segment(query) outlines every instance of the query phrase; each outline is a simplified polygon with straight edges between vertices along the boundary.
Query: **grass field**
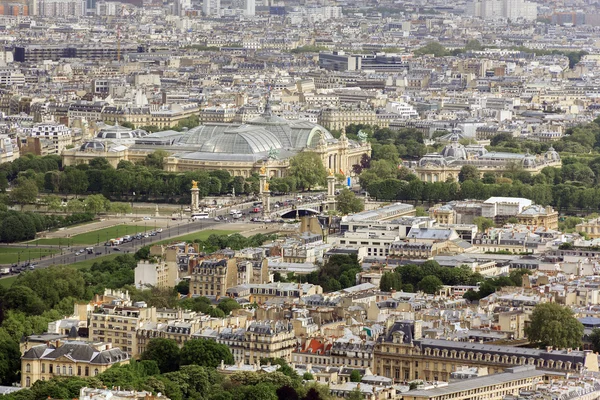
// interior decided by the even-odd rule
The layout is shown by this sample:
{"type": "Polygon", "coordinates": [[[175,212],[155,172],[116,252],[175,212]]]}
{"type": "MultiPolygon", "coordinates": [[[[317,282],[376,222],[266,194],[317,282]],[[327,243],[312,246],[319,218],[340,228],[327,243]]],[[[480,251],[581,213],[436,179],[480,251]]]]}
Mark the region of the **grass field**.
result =
{"type": "Polygon", "coordinates": [[[11,277],[0,279],[0,287],[9,288],[14,282],[17,278],[17,276],[11,276],[11,277]]]}
{"type": "Polygon", "coordinates": [[[198,232],[184,235],[175,237],[164,241],[159,242],[158,244],[186,241],[193,241],[196,239],[203,240],[207,239],[210,235],[214,234],[219,235],[227,235],[239,232],[235,230],[204,230],[198,232]]]}
{"type": "Polygon", "coordinates": [[[96,230],[73,236],[70,238],[59,238],[39,239],[30,243],[38,243],[42,245],[65,245],[69,244],[78,245],[87,245],[99,243],[100,244],[104,244],[108,239],[120,237],[140,232],[144,232],[144,230],[150,231],[154,228],[152,226],[136,225],[118,225],[112,227],[96,230]]]}
{"type": "Polygon", "coordinates": [[[19,247],[4,247],[0,248],[0,264],[12,264],[29,260],[39,260],[41,256],[46,256],[58,253],[59,249],[37,248],[34,246],[30,246],[29,248],[19,247]]]}
{"type": "Polygon", "coordinates": [[[119,255],[122,255],[120,254],[110,254],[110,255],[94,258],[96,259],[85,260],[70,264],[66,264],[69,266],[74,267],[78,269],[86,269],[90,267],[95,263],[97,262],[101,262],[105,260],[111,260],[115,258],[119,255]]]}

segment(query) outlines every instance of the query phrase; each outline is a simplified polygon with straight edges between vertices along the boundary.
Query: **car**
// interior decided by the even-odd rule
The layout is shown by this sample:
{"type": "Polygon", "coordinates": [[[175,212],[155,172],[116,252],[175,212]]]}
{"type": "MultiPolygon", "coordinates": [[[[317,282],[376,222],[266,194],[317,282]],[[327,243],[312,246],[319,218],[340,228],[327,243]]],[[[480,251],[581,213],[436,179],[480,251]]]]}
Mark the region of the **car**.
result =
{"type": "Polygon", "coordinates": [[[177,220],[177,218],[176,217],[172,217],[172,220],[177,220]]]}
{"type": "Polygon", "coordinates": [[[78,256],[83,253],[79,251],[78,250],[75,254],[75,256],[78,256]]]}
{"type": "Polygon", "coordinates": [[[149,217],[145,217],[142,219],[147,221],[152,219],[149,217]]]}
{"type": "Polygon", "coordinates": [[[162,233],[163,229],[161,228],[160,228],[156,231],[158,233],[162,233]]]}
{"type": "Polygon", "coordinates": [[[98,256],[102,255],[102,253],[100,252],[96,252],[95,255],[98,256]]]}
{"type": "Polygon", "coordinates": [[[114,248],[111,250],[116,251],[120,251],[120,248],[116,247],[112,247],[114,248]]]}
{"type": "Polygon", "coordinates": [[[33,265],[31,265],[27,268],[30,270],[34,270],[35,268],[35,266],[33,265]]]}

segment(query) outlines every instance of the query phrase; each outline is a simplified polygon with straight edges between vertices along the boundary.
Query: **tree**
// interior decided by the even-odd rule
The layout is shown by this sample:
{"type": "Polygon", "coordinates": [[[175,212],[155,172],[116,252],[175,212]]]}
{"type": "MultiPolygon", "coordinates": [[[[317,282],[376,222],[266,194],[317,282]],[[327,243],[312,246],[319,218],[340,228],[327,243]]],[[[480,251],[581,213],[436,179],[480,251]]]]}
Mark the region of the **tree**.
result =
{"type": "Polygon", "coordinates": [[[150,341],[141,356],[141,360],[151,360],[156,362],[161,373],[173,372],[179,369],[180,350],[176,342],[172,339],[156,338],[150,341]]]}
{"type": "Polygon", "coordinates": [[[530,342],[537,344],[541,348],[551,346],[557,349],[572,348],[576,348],[580,346],[584,331],[584,326],[574,316],[572,311],[568,308],[555,303],[542,303],[535,306],[530,318],[530,325],[525,328],[525,333],[530,342]]]}
{"type": "Polygon", "coordinates": [[[483,50],[483,47],[479,41],[475,39],[471,39],[465,46],[465,50],[471,50],[478,51],[483,50]]]}
{"type": "Polygon", "coordinates": [[[463,182],[469,180],[475,181],[479,180],[480,175],[479,171],[475,166],[471,165],[464,165],[461,169],[458,177],[460,182],[463,182]]]}
{"type": "Polygon", "coordinates": [[[318,154],[314,152],[301,152],[290,159],[290,168],[289,173],[296,178],[298,187],[302,190],[310,189],[316,186],[325,184],[327,173],[322,161],[318,154]]]}
{"type": "Polygon", "coordinates": [[[600,352],[600,328],[594,328],[589,336],[589,340],[591,343],[592,348],[595,353],[596,353],[600,352]]]}
{"type": "Polygon", "coordinates": [[[491,219],[483,217],[475,217],[473,221],[473,223],[477,225],[478,229],[480,232],[484,232],[488,229],[494,226],[494,222],[491,219]]]}
{"type": "Polygon", "coordinates": [[[350,381],[353,382],[360,382],[362,378],[360,371],[355,369],[355,370],[352,371],[350,375],[350,381]]]}
{"type": "MultiPolygon", "coordinates": [[[[284,385],[277,389],[276,393],[278,400],[299,400],[300,398],[298,394],[294,388],[292,386],[284,385]]],[[[305,375],[311,375],[311,379],[304,379],[307,380],[311,380],[313,379],[311,374],[309,373],[305,373],[305,375]]]]}
{"type": "Polygon", "coordinates": [[[393,272],[385,272],[382,276],[380,282],[380,290],[387,292],[393,290],[401,290],[402,284],[399,273],[393,272]]]}
{"type": "Polygon", "coordinates": [[[169,154],[163,150],[157,150],[152,153],[148,155],[144,161],[144,165],[149,168],[153,168],[162,170],[164,165],[164,158],[168,157],[169,154]]]}
{"type": "Polygon", "coordinates": [[[447,56],[448,52],[446,48],[437,42],[431,42],[413,52],[416,55],[425,55],[432,54],[436,57],[440,57],[447,56]]]}
{"type": "Polygon", "coordinates": [[[180,364],[183,365],[195,364],[212,368],[217,368],[222,361],[226,364],[233,364],[234,360],[230,350],[226,345],[217,343],[211,340],[197,339],[186,341],[181,351],[180,364]]]}
{"type": "Polygon", "coordinates": [[[216,306],[226,314],[224,315],[229,315],[232,311],[241,308],[240,304],[238,302],[231,298],[225,298],[218,302],[220,303],[216,306]]]}
{"type": "Polygon", "coordinates": [[[110,201],[107,198],[100,194],[95,195],[90,195],[85,198],[84,202],[84,209],[88,212],[95,214],[109,210],[111,205],[110,201]]]}
{"type": "Polygon", "coordinates": [[[376,147],[377,151],[374,150],[373,159],[378,160],[386,160],[394,164],[398,164],[399,159],[399,155],[398,150],[396,146],[392,144],[387,144],[385,145],[381,145],[376,147]]]}
{"type": "Polygon", "coordinates": [[[88,189],[89,185],[89,181],[86,172],[77,168],[69,167],[64,172],[60,183],[62,192],[75,194],[76,196],[83,193],[88,189]]]}
{"type": "Polygon", "coordinates": [[[347,214],[361,212],[364,208],[364,204],[362,200],[357,197],[355,193],[346,188],[344,188],[336,198],[336,204],[337,210],[343,214],[347,214]]]}
{"type": "Polygon", "coordinates": [[[1,331],[0,336],[0,384],[8,386],[15,382],[17,379],[17,372],[20,368],[20,355],[19,344],[11,338],[5,333],[1,331]]]}
{"type": "Polygon", "coordinates": [[[355,387],[350,393],[348,400],[363,400],[364,398],[362,393],[358,387],[355,387]]]}
{"type": "Polygon", "coordinates": [[[444,283],[436,276],[432,275],[428,275],[423,278],[418,284],[418,289],[426,293],[431,294],[436,294],[440,290],[444,283]]]}
{"type": "Polygon", "coordinates": [[[31,179],[22,179],[20,178],[17,184],[10,193],[10,198],[13,203],[18,204],[22,206],[26,204],[30,204],[35,203],[38,195],[39,190],[37,185],[35,181],[31,179]]]}

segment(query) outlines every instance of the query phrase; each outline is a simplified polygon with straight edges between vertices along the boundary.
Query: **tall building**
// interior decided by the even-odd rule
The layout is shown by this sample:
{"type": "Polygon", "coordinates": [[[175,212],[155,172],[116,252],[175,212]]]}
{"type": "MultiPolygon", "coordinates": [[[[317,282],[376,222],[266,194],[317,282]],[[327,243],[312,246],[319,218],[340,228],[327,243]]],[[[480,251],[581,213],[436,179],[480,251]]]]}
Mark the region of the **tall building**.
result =
{"type": "Polygon", "coordinates": [[[190,291],[193,295],[208,296],[215,296],[224,297],[228,288],[232,287],[237,285],[237,269],[236,258],[230,259],[210,259],[204,260],[197,266],[193,267],[192,272],[192,277],[190,283],[190,291]]]}
{"type": "Polygon", "coordinates": [[[205,16],[213,16],[217,17],[220,16],[220,9],[221,7],[220,0],[203,0],[203,6],[202,10],[205,16]]]}
{"type": "Polygon", "coordinates": [[[244,15],[247,16],[255,16],[256,7],[255,0],[245,0],[244,3],[244,15]]]}
{"type": "Polygon", "coordinates": [[[484,19],[500,19],[504,18],[514,20],[535,20],[537,17],[537,4],[535,3],[524,0],[474,0],[467,3],[466,14],[474,17],[478,17],[484,19]]]}

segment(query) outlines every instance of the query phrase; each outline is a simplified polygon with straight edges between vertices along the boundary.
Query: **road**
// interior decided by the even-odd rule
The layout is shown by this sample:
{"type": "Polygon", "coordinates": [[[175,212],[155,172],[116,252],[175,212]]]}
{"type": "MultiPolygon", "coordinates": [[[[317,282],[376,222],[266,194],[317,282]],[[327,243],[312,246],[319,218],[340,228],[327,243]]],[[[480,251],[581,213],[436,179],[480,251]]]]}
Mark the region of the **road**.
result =
{"type": "MultiPolygon", "coordinates": [[[[210,220],[192,222],[184,221],[180,224],[164,228],[162,232],[156,235],[126,243],[116,247],[121,251],[114,251],[114,247],[104,246],[94,246],[94,254],[89,254],[85,253],[78,256],[74,253],[84,248],[92,246],[80,245],[69,248],[63,247],[62,254],[56,254],[41,260],[34,259],[30,260],[37,266],[34,268],[46,268],[50,266],[69,264],[80,261],[91,260],[111,254],[134,253],[141,247],[158,242],[170,239],[179,236],[200,231],[206,229],[217,227],[221,229],[228,229],[229,224],[210,220]]],[[[30,246],[31,249],[35,249],[35,246],[30,246]]],[[[47,248],[52,246],[43,246],[47,248]]]]}

